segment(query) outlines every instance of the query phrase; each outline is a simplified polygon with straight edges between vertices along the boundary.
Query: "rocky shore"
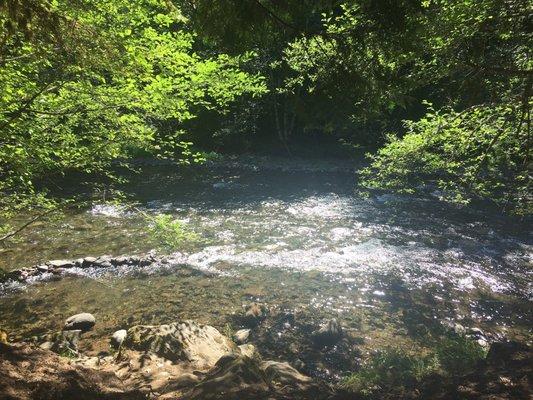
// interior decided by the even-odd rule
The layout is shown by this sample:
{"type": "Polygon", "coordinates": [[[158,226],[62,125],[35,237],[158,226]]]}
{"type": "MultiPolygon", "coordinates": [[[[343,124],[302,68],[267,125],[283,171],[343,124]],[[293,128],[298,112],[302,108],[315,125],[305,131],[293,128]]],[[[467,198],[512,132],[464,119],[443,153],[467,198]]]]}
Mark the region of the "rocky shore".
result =
{"type": "Polygon", "coordinates": [[[96,321],[94,315],[82,313],[66,319],[64,330],[52,336],[38,346],[26,343],[0,344],[0,399],[163,399],[329,399],[333,392],[326,384],[317,382],[301,373],[286,362],[264,360],[252,344],[239,345],[213,327],[192,321],[183,321],[162,325],[137,325],[123,331],[117,331],[110,339],[110,350],[95,357],[86,356],[78,352],[77,344],[83,337],[84,332],[92,329],[96,321]]]}
{"type": "MultiPolygon", "coordinates": [[[[196,321],[179,319],[163,324],[129,323],[117,326],[100,338],[105,348],[90,352],[84,351],[95,337],[90,334],[100,325],[98,313],[80,312],[67,318],[60,331],[44,334],[25,342],[9,343],[8,332],[0,331],[0,400],[105,399],[304,399],[372,399],[377,398],[348,390],[326,373],[334,365],[343,365],[338,371],[355,372],[361,367],[362,357],[359,348],[363,339],[335,318],[313,324],[298,314],[256,302],[249,302],[240,313],[231,316],[231,328],[222,330],[196,321]]],[[[531,394],[532,352],[529,346],[490,337],[478,328],[466,328],[457,323],[442,328],[468,338],[487,349],[488,356],[479,362],[474,371],[464,376],[431,375],[413,383],[412,387],[399,397],[398,393],[387,397],[386,391],[377,392],[380,399],[524,399],[531,394]]],[[[3,281],[31,282],[40,278],[53,277],[58,279],[76,269],[138,268],[162,266],[176,267],[176,260],[148,254],[143,256],[87,257],[74,260],[55,260],[31,267],[9,272],[3,277],[3,281]]]]}

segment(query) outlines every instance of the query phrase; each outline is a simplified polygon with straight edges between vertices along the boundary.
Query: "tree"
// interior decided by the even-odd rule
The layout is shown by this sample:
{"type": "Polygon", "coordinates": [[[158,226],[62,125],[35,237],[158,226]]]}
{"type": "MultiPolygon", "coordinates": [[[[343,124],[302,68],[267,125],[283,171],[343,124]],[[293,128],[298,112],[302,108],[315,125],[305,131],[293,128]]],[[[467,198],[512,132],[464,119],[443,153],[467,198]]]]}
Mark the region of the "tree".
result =
{"type": "MultiPolygon", "coordinates": [[[[29,17],[22,21],[9,6],[0,16],[2,23],[25,28],[5,33],[6,40],[1,49],[0,74],[0,193],[36,195],[35,182],[44,178],[48,180],[71,171],[109,174],[111,162],[125,158],[139,149],[160,156],[173,156],[190,147],[189,142],[181,140],[183,123],[195,117],[199,109],[224,110],[242,94],[256,96],[266,91],[262,77],[244,72],[241,67],[252,55],[232,56],[221,54],[201,58],[193,49],[195,34],[187,30],[187,21],[178,8],[163,0],[112,1],[87,0],[78,2],[56,1],[51,3],[23,2],[30,12],[40,4],[58,23],[53,32],[38,24],[45,18],[29,17]]],[[[4,206],[10,197],[3,196],[4,206]]]]}

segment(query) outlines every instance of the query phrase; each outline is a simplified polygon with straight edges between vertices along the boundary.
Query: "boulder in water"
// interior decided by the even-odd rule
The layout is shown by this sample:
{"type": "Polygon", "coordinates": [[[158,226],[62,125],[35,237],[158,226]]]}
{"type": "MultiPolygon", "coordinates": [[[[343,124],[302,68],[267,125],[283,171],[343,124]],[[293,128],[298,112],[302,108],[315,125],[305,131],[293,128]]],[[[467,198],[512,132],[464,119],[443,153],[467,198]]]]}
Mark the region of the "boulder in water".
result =
{"type": "Polygon", "coordinates": [[[268,311],[267,307],[265,305],[253,302],[245,308],[244,322],[249,326],[254,327],[259,324],[266,318],[268,311]]]}

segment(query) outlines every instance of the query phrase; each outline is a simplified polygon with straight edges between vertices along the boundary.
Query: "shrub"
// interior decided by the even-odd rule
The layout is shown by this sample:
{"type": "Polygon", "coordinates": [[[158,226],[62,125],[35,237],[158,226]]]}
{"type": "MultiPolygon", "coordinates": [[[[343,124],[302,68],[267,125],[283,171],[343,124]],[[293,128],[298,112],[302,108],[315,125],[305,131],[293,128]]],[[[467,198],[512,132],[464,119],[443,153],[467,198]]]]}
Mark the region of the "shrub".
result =
{"type": "Polygon", "coordinates": [[[408,133],[401,139],[393,135],[388,136],[389,143],[375,154],[368,156],[372,164],[361,172],[361,186],[373,189],[382,189],[411,194],[423,191],[429,187],[437,187],[441,193],[441,199],[457,203],[465,204],[474,199],[490,200],[503,207],[508,206],[517,214],[531,214],[533,205],[530,193],[527,167],[528,157],[528,132],[527,121],[517,104],[506,104],[497,106],[477,106],[458,113],[450,108],[436,111],[430,106],[428,113],[418,121],[404,121],[408,133]]]}
{"type": "Polygon", "coordinates": [[[161,249],[169,251],[174,251],[185,246],[199,241],[200,239],[199,235],[189,229],[186,224],[170,215],[160,214],[154,217],[146,216],[149,221],[149,231],[151,236],[157,243],[161,249]]]}

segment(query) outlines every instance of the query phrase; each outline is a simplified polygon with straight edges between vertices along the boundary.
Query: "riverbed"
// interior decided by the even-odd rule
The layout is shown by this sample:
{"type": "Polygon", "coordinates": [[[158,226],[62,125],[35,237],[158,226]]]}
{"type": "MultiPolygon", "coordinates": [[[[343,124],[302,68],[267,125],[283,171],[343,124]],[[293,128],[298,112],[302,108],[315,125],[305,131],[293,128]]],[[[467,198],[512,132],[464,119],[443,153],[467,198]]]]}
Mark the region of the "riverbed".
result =
{"type": "MultiPolygon", "coordinates": [[[[80,311],[94,313],[98,324],[85,342],[85,351],[96,353],[105,350],[111,332],[137,324],[156,324],[192,318],[225,331],[239,329],[237,318],[246,304],[255,301],[265,304],[272,310],[292,317],[272,326],[271,340],[280,340],[279,345],[264,343],[263,351],[274,357],[296,357],[299,350],[283,337],[294,338],[293,329],[317,326],[321,321],[336,317],[351,336],[359,338],[361,353],[391,345],[422,346],[435,327],[457,323],[468,328],[480,328],[488,338],[507,338],[530,342],[532,322],[532,239],[528,223],[486,208],[452,206],[439,201],[438,194],[422,198],[376,193],[365,195],[356,192],[357,174],[349,164],[263,160],[259,163],[233,161],[186,169],[175,166],[147,166],[122,188],[129,197],[120,205],[98,200],[89,208],[68,212],[52,221],[36,224],[0,254],[0,267],[8,270],[33,265],[50,260],[91,256],[147,253],[158,245],[149,237],[145,215],[170,214],[181,220],[202,239],[175,252],[176,267],[87,269],[73,271],[59,280],[49,278],[27,284],[13,283],[3,286],[0,301],[0,323],[14,340],[27,340],[62,328],[65,318],[80,311]],[[186,264],[192,273],[182,273],[186,264]]],[[[335,373],[333,365],[315,365],[310,373],[322,374],[335,373]]]]}

